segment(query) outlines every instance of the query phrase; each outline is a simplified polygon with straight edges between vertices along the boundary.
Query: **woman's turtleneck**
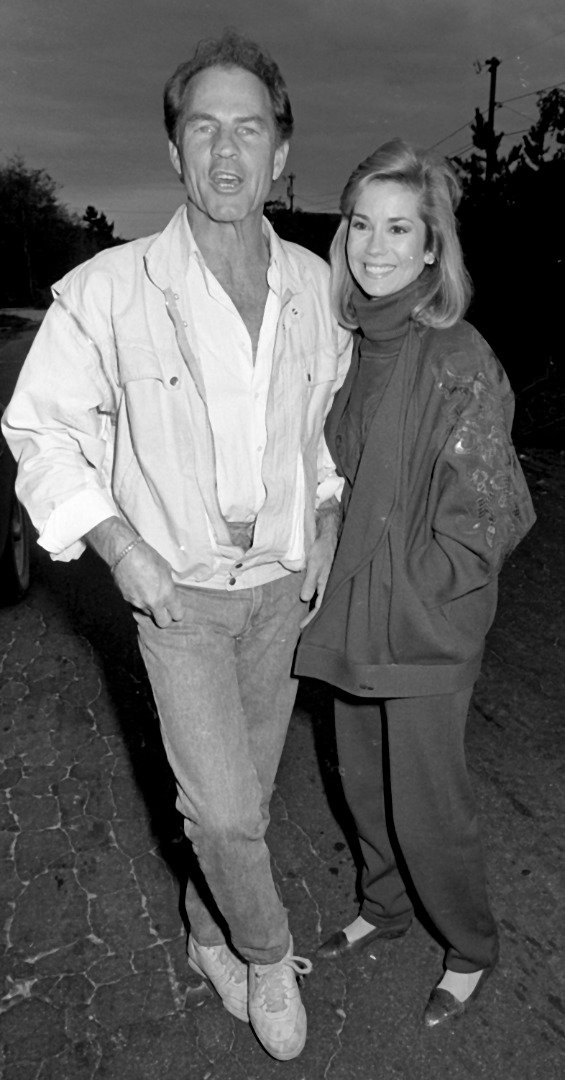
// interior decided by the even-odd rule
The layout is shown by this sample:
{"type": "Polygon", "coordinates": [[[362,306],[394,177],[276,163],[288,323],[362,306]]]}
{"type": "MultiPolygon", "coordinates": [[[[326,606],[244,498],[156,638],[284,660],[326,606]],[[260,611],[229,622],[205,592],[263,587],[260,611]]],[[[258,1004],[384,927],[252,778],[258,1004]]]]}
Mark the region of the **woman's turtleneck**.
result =
{"type": "Polygon", "coordinates": [[[361,335],[360,347],[361,355],[387,356],[398,355],[403,341],[407,333],[412,312],[429,286],[429,271],[426,267],[421,275],[396,293],[381,297],[369,297],[356,286],[352,295],[352,305],[356,315],[361,335]]]}
{"type": "Polygon", "coordinates": [[[359,364],[349,400],[339,425],[337,434],[339,442],[340,464],[348,480],[353,483],[370,426],[386,389],[404,340],[408,332],[412,312],[428,286],[427,268],[418,278],[397,292],[388,296],[371,298],[356,287],[352,296],[352,303],[359,325],[359,364]]]}

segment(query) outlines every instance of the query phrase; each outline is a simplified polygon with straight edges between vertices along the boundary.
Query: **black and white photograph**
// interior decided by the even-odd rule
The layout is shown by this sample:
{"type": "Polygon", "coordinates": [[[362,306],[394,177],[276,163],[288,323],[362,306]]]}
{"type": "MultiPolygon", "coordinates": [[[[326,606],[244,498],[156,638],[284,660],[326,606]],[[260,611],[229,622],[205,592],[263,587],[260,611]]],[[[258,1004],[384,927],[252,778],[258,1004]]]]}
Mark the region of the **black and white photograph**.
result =
{"type": "Polygon", "coordinates": [[[565,11],[559,0],[103,0],[3,0],[0,15],[0,1078],[8,1080],[558,1080],[565,1075],[565,467],[565,11]]]}

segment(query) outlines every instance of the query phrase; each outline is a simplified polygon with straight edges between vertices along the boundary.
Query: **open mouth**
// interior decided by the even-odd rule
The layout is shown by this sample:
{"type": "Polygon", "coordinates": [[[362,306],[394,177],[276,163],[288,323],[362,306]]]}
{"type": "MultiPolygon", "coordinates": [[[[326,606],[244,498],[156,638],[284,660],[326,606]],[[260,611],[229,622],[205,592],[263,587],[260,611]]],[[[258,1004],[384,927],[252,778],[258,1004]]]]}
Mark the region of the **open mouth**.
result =
{"type": "Polygon", "coordinates": [[[212,174],[211,181],[214,187],[218,190],[224,192],[229,192],[237,190],[241,186],[242,178],[235,174],[227,172],[221,172],[219,171],[212,174]]]}

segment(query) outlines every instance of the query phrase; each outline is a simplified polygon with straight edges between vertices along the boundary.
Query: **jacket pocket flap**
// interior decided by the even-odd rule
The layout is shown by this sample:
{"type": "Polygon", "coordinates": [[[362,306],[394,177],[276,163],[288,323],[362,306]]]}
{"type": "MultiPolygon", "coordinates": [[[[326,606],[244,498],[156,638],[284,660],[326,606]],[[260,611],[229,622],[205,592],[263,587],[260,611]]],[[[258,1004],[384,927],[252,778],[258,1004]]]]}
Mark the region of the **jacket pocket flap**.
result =
{"type": "Polygon", "coordinates": [[[312,385],[336,380],[338,371],[338,360],[336,350],[329,348],[319,348],[301,355],[301,362],[307,382],[312,385]]]}
{"type": "Polygon", "coordinates": [[[174,358],[168,359],[142,346],[129,345],[120,349],[118,360],[119,378],[121,385],[139,380],[159,380],[165,387],[172,389],[180,384],[180,374],[178,362],[174,358]]]}

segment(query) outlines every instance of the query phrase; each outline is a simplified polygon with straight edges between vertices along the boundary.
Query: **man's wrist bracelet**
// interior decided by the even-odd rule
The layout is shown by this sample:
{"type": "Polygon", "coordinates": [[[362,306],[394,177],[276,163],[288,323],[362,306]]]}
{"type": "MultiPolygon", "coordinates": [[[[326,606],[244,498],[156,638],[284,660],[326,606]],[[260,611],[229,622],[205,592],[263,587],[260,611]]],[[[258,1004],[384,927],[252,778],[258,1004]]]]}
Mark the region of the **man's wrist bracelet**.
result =
{"type": "Polygon", "coordinates": [[[141,536],[137,536],[127,544],[120,553],[110,567],[111,573],[114,573],[115,569],[125,556],[127,556],[132,549],[143,541],[141,536]]]}

